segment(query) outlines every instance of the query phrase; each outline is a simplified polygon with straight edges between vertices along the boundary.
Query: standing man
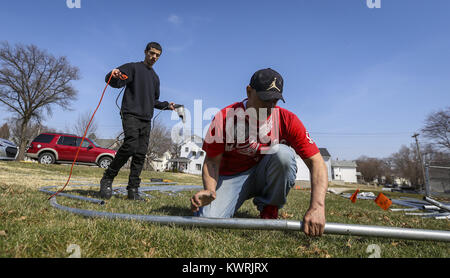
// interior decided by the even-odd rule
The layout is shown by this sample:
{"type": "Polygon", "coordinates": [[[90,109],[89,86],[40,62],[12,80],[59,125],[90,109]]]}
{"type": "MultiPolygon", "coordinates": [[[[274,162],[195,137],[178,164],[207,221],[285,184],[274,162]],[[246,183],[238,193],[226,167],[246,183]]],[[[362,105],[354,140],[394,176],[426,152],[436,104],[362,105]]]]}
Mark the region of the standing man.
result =
{"type": "Polygon", "coordinates": [[[283,87],[283,79],[279,73],[269,68],[257,71],[252,77],[246,89],[248,98],[240,102],[235,103],[221,110],[215,117],[205,138],[203,149],[206,153],[202,174],[204,189],[196,193],[191,199],[191,209],[198,216],[220,218],[231,218],[241,206],[245,200],[252,198],[263,219],[278,219],[278,211],[286,202],[287,194],[294,184],[297,170],[294,150],[304,161],[311,172],[311,196],[309,208],[304,216],[303,231],[309,236],[321,236],[324,230],[325,222],[325,196],[328,184],[327,169],[318,148],[309,135],[302,123],[294,113],[275,105],[279,99],[284,100],[282,95],[283,87]]]}
{"type": "Polygon", "coordinates": [[[123,65],[113,70],[106,75],[105,81],[107,82],[112,74],[110,86],[116,88],[120,88],[126,86],[120,111],[125,138],[114,159],[104,173],[103,177],[100,182],[100,196],[105,199],[110,199],[112,195],[112,182],[124,164],[132,157],[130,171],[129,180],[127,188],[128,194],[128,199],[135,200],[143,200],[138,194],[138,189],[141,181],[140,176],[147,152],[151,127],[151,120],[153,116],[154,108],[161,109],[169,109],[174,110],[174,103],[163,102],[159,101],[160,93],[160,83],[159,78],[153,68],[153,66],[159,58],[162,52],[161,46],[155,42],[151,42],[146,47],[145,52],[145,60],[141,62],[129,63],[123,65]]]}

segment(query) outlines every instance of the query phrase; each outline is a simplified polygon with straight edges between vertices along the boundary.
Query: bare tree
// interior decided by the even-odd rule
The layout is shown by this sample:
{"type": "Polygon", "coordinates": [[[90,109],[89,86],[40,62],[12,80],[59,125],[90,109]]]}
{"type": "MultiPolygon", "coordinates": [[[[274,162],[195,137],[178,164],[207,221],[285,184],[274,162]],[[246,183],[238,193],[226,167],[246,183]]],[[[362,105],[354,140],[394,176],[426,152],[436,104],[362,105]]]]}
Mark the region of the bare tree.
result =
{"type": "Polygon", "coordinates": [[[9,140],[10,136],[10,131],[9,127],[7,123],[4,123],[0,128],[0,138],[1,138],[9,140]]]}
{"type": "Polygon", "coordinates": [[[435,166],[450,166],[450,152],[444,152],[439,150],[441,149],[437,148],[436,148],[434,144],[426,144],[422,149],[424,159],[427,164],[435,166]]]}
{"type": "Polygon", "coordinates": [[[149,168],[151,164],[151,162],[162,156],[165,152],[169,150],[172,144],[171,139],[170,131],[162,122],[158,120],[153,122],[152,129],[150,133],[149,144],[146,159],[146,167],[149,168]]]}
{"type": "Polygon", "coordinates": [[[408,147],[403,145],[398,152],[391,155],[390,159],[391,159],[394,171],[397,176],[407,179],[411,182],[412,185],[418,186],[423,184],[423,178],[421,166],[414,143],[410,145],[412,146],[408,147]]]}
{"type": "MultiPolygon", "coordinates": [[[[93,111],[88,111],[80,115],[79,113],[79,115],[78,119],[72,129],[75,134],[79,136],[83,136],[85,132],[87,126],[91,120],[92,112],[93,111]]],[[[91,139],[94,140],[99,137],[98,136],[97,132],[98,128],[98,125],[94,118],[89,126],[88,131],[86,136],[91,139]]]]}
{"type": "Polygon", "coordinates": [[[361,172],[363,177],[366,182],[373,182],[377,178],[380,183],[382,177],[389,177],[391,174],[390,168],[388,163],[381,159],[368,157],[366,156],[362,156],[356,160],[357,166],[357,171],[361,172]]]}
{"type": "Polygon", "coordinates": [[[20,122],[19,137],[19,151],[18,160],[22,160],[24,156],[24,151],[27,143],[25,138],[29,122],[33,119],[40,120],[44,115],[44,111],[48,115],[52,115],[52,105],[58,105],[64,108],[69,108],[70,103],[76,99],[77,92],[71,84],[71,81],[79,79],[79,72],[78,68],[71,66],[65,57],[61,57],[57,58],[33,45],[25,45],[18,44],[12,47],[6,42],[2,42],[0,49],[0,101],[7,109],[13,113],[15,118],[20,122]]]}
{"type": "Polygon", "coordinates": [[[445,151],[450,152],[450,106],[438,111],[433,113],[429,114],[425,121],[425,126],[422,130],[423,134],[426,138],[430,139],[433,144],[437,147],[445,151]]]}
{"type": "Polygon", "coordinates": [[[57,132],[57,130],[46,126],[34,119],[30,120],[27,125],[24,133],[21,132],[22,124],[21,120],[14,118],[10,118],[9,123],[13,123],[10,128],[12,141],[18,145],[19,145],[21,138],[25,141],[26,145],[30,144],[35,137],[41,133],[48,132],[57,132]]]}

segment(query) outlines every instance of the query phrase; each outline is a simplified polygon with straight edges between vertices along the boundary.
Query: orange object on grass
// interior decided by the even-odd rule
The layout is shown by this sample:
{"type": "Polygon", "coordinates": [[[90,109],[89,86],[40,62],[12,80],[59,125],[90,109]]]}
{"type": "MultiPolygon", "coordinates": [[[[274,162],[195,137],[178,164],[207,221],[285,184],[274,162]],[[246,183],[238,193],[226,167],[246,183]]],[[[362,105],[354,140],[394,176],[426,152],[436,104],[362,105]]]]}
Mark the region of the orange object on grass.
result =
{"type": "Polygon", "coordinates": [[[375,203],[383,209],[386,210],[391,206],[392,202],[391,200],[382,193],[379,193],[379,194],[375,200],[375,203]]]}
{"type": "Polygon", "coordinates": [[[350,198],[350,201],[351,199],[352,203],[355,203],[357,198],[357,194],[358,194],[360,190],[358,188],[352,195],[350,198]]]}

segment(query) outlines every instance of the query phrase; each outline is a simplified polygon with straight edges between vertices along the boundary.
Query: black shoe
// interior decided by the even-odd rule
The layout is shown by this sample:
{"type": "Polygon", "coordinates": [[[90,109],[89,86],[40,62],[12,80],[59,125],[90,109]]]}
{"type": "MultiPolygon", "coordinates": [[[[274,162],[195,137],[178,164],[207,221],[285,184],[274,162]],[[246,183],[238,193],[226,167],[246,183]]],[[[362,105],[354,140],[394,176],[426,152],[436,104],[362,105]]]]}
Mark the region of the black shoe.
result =
{"type": "Polygon", "coordinates": [[[106,199],[110,199],[112,196],[112,185],[113,179],[110,179],[103,177],[100,182],[100,189],[99,194],[101,198],[106,199]]]}
{"type": "Polygon", "coordinates": [[[129,188],[127,189],[128,193],[128,199],[131,200],[144,201],[146,200],[139,195],[139,191],[138,188],[129,188]]]}

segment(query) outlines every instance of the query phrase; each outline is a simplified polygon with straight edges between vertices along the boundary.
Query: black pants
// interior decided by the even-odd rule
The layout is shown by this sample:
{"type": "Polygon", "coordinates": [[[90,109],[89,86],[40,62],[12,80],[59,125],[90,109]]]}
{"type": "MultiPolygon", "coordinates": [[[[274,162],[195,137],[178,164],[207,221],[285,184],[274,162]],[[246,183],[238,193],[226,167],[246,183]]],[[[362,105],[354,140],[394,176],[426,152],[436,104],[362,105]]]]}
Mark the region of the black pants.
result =
{"type": "Polygon", "coordinates": [[[149,142],[149,139],[151,127],[151,122],[139,119],[129,114],[124,114],[122,117],[122,123],[125,137],[123,143],[109,167],[105,172],[104,177],[113,179],[117,175],[119,171],[128,160],[132,156],[128,186],[127,188],[138,188],[141,180],[140,175],[144,164],[149,142]]]}

